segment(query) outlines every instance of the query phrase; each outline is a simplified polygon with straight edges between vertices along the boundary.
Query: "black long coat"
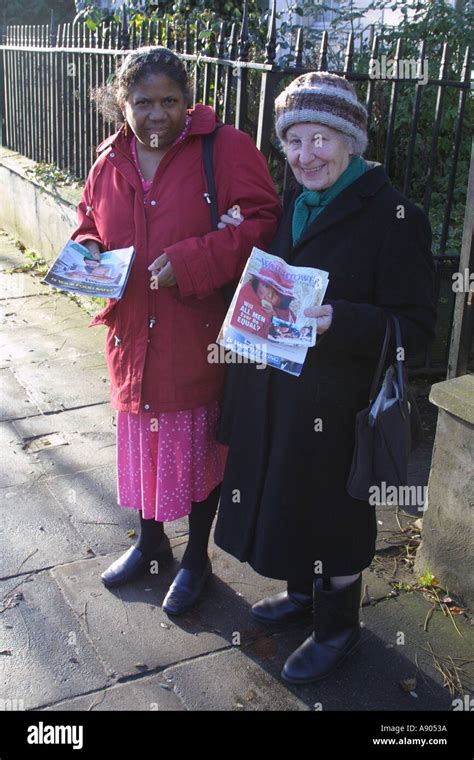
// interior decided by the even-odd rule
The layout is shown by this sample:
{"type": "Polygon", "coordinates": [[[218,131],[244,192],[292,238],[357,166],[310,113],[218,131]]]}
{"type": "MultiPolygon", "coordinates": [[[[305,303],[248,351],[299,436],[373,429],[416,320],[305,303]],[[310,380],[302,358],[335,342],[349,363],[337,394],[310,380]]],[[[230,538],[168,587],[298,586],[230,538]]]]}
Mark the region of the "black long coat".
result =
{"type": "Polygon", "coordinates": [[[379,164],[369,164],[369,170],[339,195],[307,229],[296,246],[292,246],[291,225],[294,203],[301,187],[286,199],[282,221],[270,252],[295,265],[320,268],[329,272],[329,285],[324,303],[331,303],[334,309],[331,327],[308,352],[300,378],[272,368],[257,369],[255,365],[232,365],[228,373],[219,434],[220,440],[230,446],[215,534],[216,544],[267,577],[300,582],[311,579],[315,562],[322,561],[322,572],[331,575],[352,575],[369,565],[375,552],[376,526],[375,507],[347,495],[346,485],[353,453],[356,412],[367,406],[370,386],[384,336],[387,312],[392,312],[399,316],[407,358],[422,348],[433,335],[435,318],[430,226],[425,214],[392,187],[385,171],[379,164]]]}

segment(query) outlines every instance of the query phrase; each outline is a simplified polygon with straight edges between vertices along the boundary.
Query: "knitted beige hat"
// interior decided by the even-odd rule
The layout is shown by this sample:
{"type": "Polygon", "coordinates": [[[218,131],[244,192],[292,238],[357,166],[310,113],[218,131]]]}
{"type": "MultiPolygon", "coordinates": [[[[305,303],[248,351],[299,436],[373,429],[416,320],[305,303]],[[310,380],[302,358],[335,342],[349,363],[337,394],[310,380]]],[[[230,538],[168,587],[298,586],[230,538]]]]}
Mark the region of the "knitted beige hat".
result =
{"type": "Polygon", "coordinates": [[[328,72],[310,72],[295,79],[275,100],[276,130],[279,139],[283,142],[288,128],[295,123],[317,123],[326,125],[353,138],[355,153],[362,156],[367,146],[367,111],[359,102],[353,85],[347,80],[336,74],[328,72]]]}

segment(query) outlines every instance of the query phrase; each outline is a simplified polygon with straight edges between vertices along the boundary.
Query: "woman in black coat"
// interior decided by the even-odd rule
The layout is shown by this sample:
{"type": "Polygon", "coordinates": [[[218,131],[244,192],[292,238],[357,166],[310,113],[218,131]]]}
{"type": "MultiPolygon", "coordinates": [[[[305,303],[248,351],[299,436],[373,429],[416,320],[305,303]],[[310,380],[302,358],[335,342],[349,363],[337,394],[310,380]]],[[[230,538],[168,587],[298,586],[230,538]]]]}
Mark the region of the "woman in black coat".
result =
{"type": "Polygon", "coordinates": [[[361,571],[371,563],[375,552],[376,530],[375,506],[352,498],[345,490],[353,454],[356,412],[367,406],[370,386],[383,341],[388,313],[399,317],[406,358],[424,347],[433,334],[435,318],[430,226],[426,215],[393,188],[383,167],[361,159],[366,146],[366,114],[349,82],[334,74],[315,72],[298,77],[276,100],[276,130],[299,186],[286,197],[281,225],[270,252],[297,266],[315,267],[329,272],[329,285],[323,305],[305,312],[317,318],[317,344],[309,350],[300,377],[257,365],[234,365],[229,372],[219,438],[230,446],[215,534],[216,544],[263,575],[288,581],[288,590],[255,604],[251,612],[259,621],[282,624],[306,618],[313,609],[314,632],[286,662],[282,675],[288,682],[305,683],[325,677],[352,650],[359,637],[361,571]]]}

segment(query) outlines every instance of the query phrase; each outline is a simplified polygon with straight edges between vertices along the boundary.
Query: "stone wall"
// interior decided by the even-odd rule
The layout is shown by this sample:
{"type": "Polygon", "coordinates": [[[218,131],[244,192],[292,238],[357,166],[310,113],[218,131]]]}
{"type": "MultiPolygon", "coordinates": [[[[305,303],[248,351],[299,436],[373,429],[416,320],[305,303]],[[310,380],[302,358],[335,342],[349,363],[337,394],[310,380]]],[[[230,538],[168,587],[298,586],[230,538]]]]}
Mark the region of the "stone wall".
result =
{"type": "Polygon", "coordinates": [[[454,593],[460,595],[468,606],[474,607],[474,375],[467,375],[432,385],[430,401],[439,407],[439,414],[422,529],[422,542],[416,558],[415,570],[419,575],[431,570],[443,587],[454,593]]]}
{"type": "Polygon", "coordinates": [[[25,245],[39,253],[48,261],[53,260],[69,238],[76,225],[76,207],[81,197],[82,187],[56,186],[51,187],[42,185],[34,176],[35,162],[5,148],[0,148],[0,227],[25,245]]]}

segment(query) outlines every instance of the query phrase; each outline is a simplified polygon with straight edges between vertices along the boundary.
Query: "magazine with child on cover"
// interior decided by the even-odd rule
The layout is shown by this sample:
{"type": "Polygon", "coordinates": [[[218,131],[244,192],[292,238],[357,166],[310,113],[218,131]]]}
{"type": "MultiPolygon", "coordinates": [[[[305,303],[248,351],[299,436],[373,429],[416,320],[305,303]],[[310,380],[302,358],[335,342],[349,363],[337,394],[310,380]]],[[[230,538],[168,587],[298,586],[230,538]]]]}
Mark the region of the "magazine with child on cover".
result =
{"type": "Polygon", "coordinates": [[[296,375],[300,374],[308,349],[316,344],[317,320],[303,314],[307,308],[321,305],[328,285],[328,272],[314,268],[291,266],[281,259],[254,247],[233,298],[218,338],[218,343],[236,353],[296,375]]]}
{"type": "Polygon", "coordinates": [[[62,250],[44,278],[43,282],[64,291],[91,296],[104,297],[118,300],[122,297],[134,258],[135,252],[133,247],[102,252],[99,256],[93,255],[86,247],[70,239],[62,250]]]}

